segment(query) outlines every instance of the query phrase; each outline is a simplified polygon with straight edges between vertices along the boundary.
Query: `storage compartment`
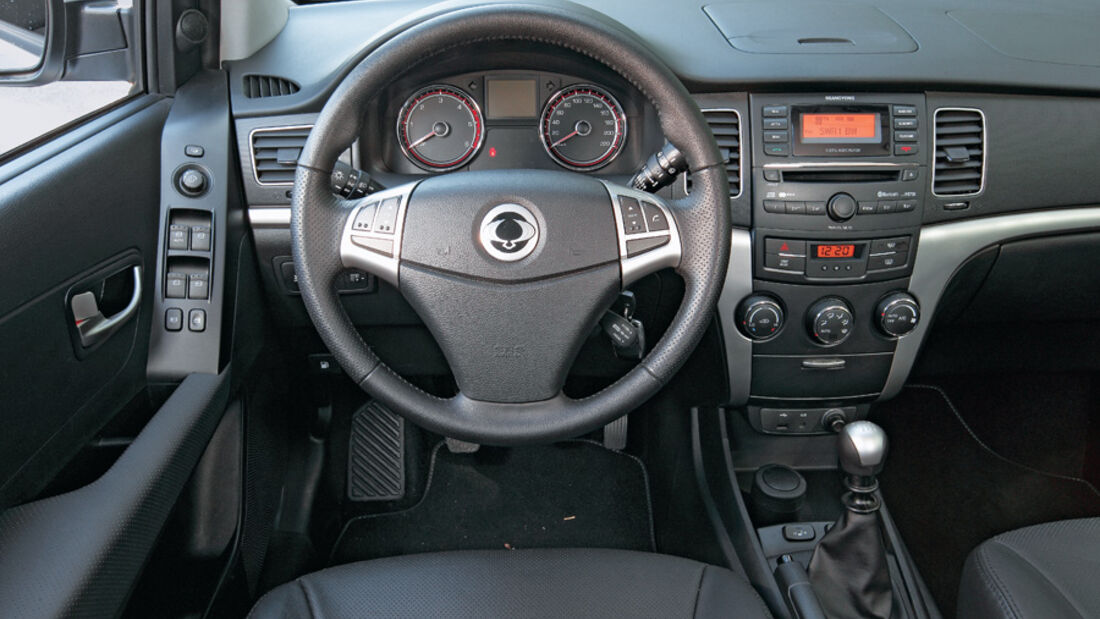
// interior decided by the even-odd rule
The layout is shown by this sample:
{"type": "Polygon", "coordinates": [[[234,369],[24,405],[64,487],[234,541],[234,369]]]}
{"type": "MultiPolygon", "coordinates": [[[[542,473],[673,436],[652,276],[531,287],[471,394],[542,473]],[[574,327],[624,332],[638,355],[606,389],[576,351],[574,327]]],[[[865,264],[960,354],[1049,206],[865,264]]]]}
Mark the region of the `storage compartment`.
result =
{"type": "Polygon", "coordinates": [[[755,397],[766,397],[782,399],[799,398],[829,398],[848,397],[878,394],[883,388],[891,366],[893,353],[873,353],[875,354],[799,356],[754,356],[751,386],[751,395],[755,397]],[[817,363],[826,359],[835,363],[817,363]]]}
{"type": "Polygon", "coordinates": [[[740,2],[708,5],[703,10],[733,47],[743,52],[773,54],[858,54],[911,53],[917,50],[917,44],[899,24],[875,7],[856,5],[813,3],[740,2]]]}

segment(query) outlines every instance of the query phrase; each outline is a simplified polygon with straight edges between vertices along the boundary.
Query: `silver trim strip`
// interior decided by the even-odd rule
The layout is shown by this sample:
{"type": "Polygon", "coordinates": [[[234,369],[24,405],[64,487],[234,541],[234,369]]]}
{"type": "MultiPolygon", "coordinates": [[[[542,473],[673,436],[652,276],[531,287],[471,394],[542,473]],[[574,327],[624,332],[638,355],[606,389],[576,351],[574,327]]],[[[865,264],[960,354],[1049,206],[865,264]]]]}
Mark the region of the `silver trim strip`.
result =
{"type": "Polygon", "coordinates": [[[983,110],[976,108],[944,107],[935,109],[933,115],[932,136],[931,169],[930,173],[931,179],[930,189],[934,197],[950,198],[973,197],[983,193],[986,179],[986,168],[988,160],[987,139],[987,121],[983,110]],[[982,127],[981,131],[982,161],[979,191],[966,194],[939,194],[935,193],[936,159],[937,144],[936,139],[936,118],[941,111],[954,111],[977,112],[981,119],[982,127]]]}
{"type": "Polygon", "coordinates": [[[253,228],[288,228],[291,220],[291,208],[282,206],[253,206],[248,209],[248,218],[250,223],[253,228]]]}
{"type": "Polygon", "coordinates": [[[751,385],[752,357],[753,342],[738,330],[735,323],[736,310],[741,300],[753,293],[752,266],[752,253],[751,232],[743,229],[732,229],[731,234],[731,253],[723,288],[718,303],[718,316],[724,342],[729,392],[729,405],[738,406],[746,404],[749,398],[751,385]]]}
{"type": "Polygon", "coordinates": [[[264,186],[292,186],[294,182],[261,182],[258,177],[258,173],[255,155],[254,136],[259,133],[269,133],[292,130],[307,129],[312,130],[314,125],[309,124],[305,125],[294,125],[256,128],[249,132],[248,145],[254,179],[257,185],[264,186]]]}
{"type": "Polygon", "coordinates": [[[375,275],[396,287],[399,286],[400,258],[406,209],[412,193],[420,181],[415,181],[397,187],[376,192],[358,200],[357,205],[347,216],[339,243],[340,259],[346,268],[357,268],[375,275]],[[397,198],[399,202],[392,232],[362,231],[354,229],[354,224],[357,214],[369,205],[381,202],[390,198],[397,198]],[[388,256],[363,247],[354,242],[353,237],[372,239],[392,242],[392,254],[388,256]]]}
{"type": "Polygon", "coordinates": [[[1100,228],[1100,207],[1052,210],[990,217],[925,226],[919,236],[914,267],[910,282],[910,292],[918,300],[923,318],[911,332],[904,337],[899,338],[890,372],[879,400],[890,399],[899,393],[908,377],[931,324],[938,303],[947,284],[960,266],[978,251],[995,244],[1015,239],[1054,233],[1063,233],[1100,228]]]}

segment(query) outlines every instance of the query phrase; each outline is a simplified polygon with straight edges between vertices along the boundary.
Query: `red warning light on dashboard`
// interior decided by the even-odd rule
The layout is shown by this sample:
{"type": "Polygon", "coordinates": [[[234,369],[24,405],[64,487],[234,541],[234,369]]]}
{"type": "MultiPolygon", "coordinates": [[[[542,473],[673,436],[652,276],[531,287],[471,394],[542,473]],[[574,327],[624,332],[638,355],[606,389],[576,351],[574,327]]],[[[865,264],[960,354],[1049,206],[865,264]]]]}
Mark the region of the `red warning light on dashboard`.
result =
{"type": "Polygon", "coordinates": [[[495,158],[497,154],[495,147],[490,147],[488,153],[491,158],[495,158]]]}

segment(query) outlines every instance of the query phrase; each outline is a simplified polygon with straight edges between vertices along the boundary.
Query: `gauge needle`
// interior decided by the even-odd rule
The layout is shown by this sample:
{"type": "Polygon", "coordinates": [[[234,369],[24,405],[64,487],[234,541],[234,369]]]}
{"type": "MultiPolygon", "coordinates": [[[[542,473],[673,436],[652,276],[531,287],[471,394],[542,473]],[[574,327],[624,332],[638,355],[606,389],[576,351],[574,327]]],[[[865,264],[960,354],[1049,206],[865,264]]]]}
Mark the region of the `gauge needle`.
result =
{"type": "Polygon", "coordinates": [[[575,130],[562,138],[551,144],[550,148],[554,148],[573,137],[579,134],[579,131],[575,130]]]}
{"type": "Polygon", "coordinates": [[[428,133],[428,134],[417,140],[408,146],[409,149],[413,149],[425,142],[429,139],[437,135],[433,128],[433,131],[428,133]]]}

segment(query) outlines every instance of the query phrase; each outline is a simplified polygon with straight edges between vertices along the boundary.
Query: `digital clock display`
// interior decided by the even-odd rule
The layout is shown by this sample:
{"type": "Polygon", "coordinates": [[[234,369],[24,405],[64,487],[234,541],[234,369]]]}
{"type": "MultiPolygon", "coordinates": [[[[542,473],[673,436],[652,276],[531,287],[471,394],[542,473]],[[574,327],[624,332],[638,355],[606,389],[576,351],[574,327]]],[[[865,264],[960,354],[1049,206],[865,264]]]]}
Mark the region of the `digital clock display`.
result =
{"type": "Polygon", "coordinates": [[[828,259],[843,258],[855,258],[856,248],[855,244],[830,244],[828,245],[822,244],[816,246],[816,257],[828,259]]]}
{"type": "Polygon", "coordinates": [[[801,118],[801,140],[805,143],[822,143],[843,144],[876,143],[881,140],[880,127],[880,117],[878,113],[802,113],[801,118]]]}

